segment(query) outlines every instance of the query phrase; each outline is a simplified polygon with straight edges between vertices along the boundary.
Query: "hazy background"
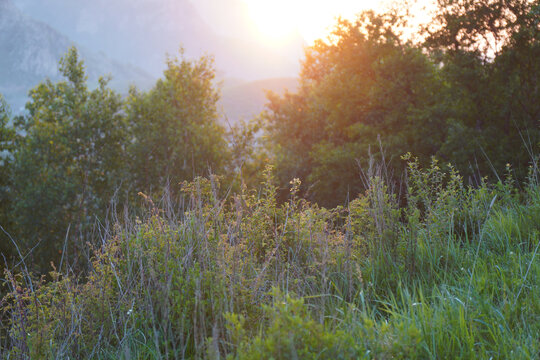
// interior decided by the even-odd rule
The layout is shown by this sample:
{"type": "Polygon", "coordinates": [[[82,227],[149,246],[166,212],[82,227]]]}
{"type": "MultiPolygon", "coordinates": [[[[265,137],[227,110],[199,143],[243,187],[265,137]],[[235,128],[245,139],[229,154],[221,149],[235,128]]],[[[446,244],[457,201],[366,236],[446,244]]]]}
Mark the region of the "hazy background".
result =
{"type": "Polygon", "coordinates": [[[298,33],[293,33],[278,42],[265,41],[249,16],[247,5],[241,0],[99,0],[90,1],[75,0],[0,0],[0,92],[5,95],[14,112],[19,112],[25,104],[27,91],[45,78],[58,80],[57,62],[72,43],[80,49],[86,63],[90,84],[96,84],[98,76],[109,74],[113,77],[112,87],[125,93],[131,83],[143,88],[149,88],[161,74],[165,66],[166,54],[177,55],[181,45],[188,58],[195,58],[207,53],[214,56],[218,79],[222,82],[223,112],[232,120],[249,117],[259,112],[264,104],[264,89],[282,91],[285,87],[294,88],[304,47],[306,43],[298,33]]]}

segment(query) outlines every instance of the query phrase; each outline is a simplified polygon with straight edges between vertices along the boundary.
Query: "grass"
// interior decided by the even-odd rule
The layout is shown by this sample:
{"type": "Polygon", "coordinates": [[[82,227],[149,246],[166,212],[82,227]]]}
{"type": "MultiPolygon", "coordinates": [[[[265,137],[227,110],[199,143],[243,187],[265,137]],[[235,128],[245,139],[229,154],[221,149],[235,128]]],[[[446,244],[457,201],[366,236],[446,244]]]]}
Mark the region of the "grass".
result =
{"type": "Polygon", "coordinates": [[[453,168],[443,171],[435,161],[425,170],[410,156],[406,206],[402,207],[381,171],[368,174],[369,191],[343,207],[326,210],[297,197],[299,181],[292,181],[290,201],[278,205],[271,170],[266,171],[266,180],[259,192],[249,191],[220,197],[217,179],[199,179],[183,186],[184,198],[181,208],[165,197],[155,205],[147,196],[148,210],[143,217],[127,216],[115,220],[93,246],[89,267],[85,273],[74,273],[67,260],[47,278],[38,278],[27,272],[5,272],[9,294],[3,299],[2,357],[9,359],[55,359],[59,358],[130,359],[236,358],[241,359],[346,359],[350,358],[381,359],[537,359],[540,355],[540,190],[537,171],[532,170],[526,186],[519,191],[509,176],[504,183],[469,188],[453,168]]]}

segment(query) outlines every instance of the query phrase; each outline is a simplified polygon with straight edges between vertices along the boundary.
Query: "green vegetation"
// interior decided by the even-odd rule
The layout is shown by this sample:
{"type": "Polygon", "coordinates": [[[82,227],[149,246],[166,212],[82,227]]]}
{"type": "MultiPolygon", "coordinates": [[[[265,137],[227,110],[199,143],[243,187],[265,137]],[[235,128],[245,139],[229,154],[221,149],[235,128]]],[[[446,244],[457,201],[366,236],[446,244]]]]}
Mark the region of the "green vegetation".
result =
{"type": "MultiPolygon", "coordinates": [[[[16,136],[16,134],[13,128],[9,126],[10,115],[8,106],[1,94],[0,95],[0,225],[6,227],[11,224],[11,218],[9,212],[11,197],[9,192],[13,159],[11,155],[14,148],[14,143],[16,136]]],[[[0,253],[5,254],[4,256],[10,257],[12,250],[12,244],[9,244],[3,234],[0,237],[0,253]]]]}
{"type": "Polygon", "coordinates": [[[218,98],[212,85],[213,71],[209,59],[203,59],[194,63],[174,59],[169,61],[164,80],[159,80],[154,88],[147,93],[141,93],[134,88],[127,100],[108,88],[108,79],[101,77],[98,89],[90,91],[87,86],[84,64],[73,47],[60,62],[60,70],[66,80],[55,84],[47,80],[31,90],[26,115],[15,118],[15,128],[20,135],[15,138],[14,129],[6,125],[7,116],[2,114],[2,148],[8,151],[2,164],[8,171],[2,173],[2,194],[8,201],[2,203],[0,214],[9,214],[10,234],[21,240],[21,245],[28,250],[39,244],[33,258],[34,265],[41,271],[48,269],[51,261],[58,263],[66,249],[87,258],[88,253],[86,242],[94,237],[96,219],[104,222],[113,205],[135,200],[139,191],[159,194],[170,181],[187,179],[213,171],[222,172],[229,155],[223,129],[217,124],[216,105],[218,98]],[[64,248],[69,243],[72,248],[64,248]]]}
{"type": "Polygon", "coordinates": [[[511,178],[494,186],[468,187],[453,169],[446,175],[435,162],[427,169],[421,169],[416,160],[409,160],[408,207],[399,209],[396,196],[377,173],[370,177],[368,191],[344,207],[326,210],[297,197],[299,181],[292,182],[289,201],[278,206],[270,168],[261,193],[244,192],[220,199],[217,179],[199,178],[183,186],[186,207],[179,214],[163,211],[150,203],[147,216],[107,229],[100,245],[95,247],[86,276],[75,275],[68,266],[53,269],[48,280],[36,278],[25,272],[6,272],[9,293],[5,299],[6,323],[12,357],[130,359],[225,357],[242,359],[337,358],[480,358],[533,359],[539,355],[540,313],[540,241],[540,192],[538,171],[532,170],[524,193],[518,193],[511,178]]]}
{"type": "Polygon", "coordinates": [[[348,197],[362,192],[365,187],[359,175],[358,166],[367,169],[370,153],[390,163],[397,174],[403,170],[399,157],[409,151],[418,155],[425,164],[434,155],[457,166],[465,177],[478,184],[485,175],[497,181],[495,174],[503,172],[506,164],[511,162],[519,179],[524,179],[533,153],[538,153],[540,104],[540,63],[537,59],[540,55],[540,3],[536,1],[506,1],[498,0],[466,1],[440,0],[436,18],[427,29],[417,35],[426,39],[419,44],[400,35],[407,19],[394,14],[378,15],[368,12],[360,15],[355,22],[342,21],[337,25],[330,42],[320,41],[307,50],[301,74],[301,84],[297,93],[271,97],[267,114],[270,142],[282,188],[295,176],[305,180],[303,192],[307,198],[327,206],[343,204],[348,197]],[[384,146],[384,153],[379,147],[380,140],[384,146]]]}
{"type": "Polygon", "coordinates": [[[141,94],[133,90],[127,104],[128,121],[132,140],[128,147],[130,156],[128,168],[131,175],[130,184],[136,188],[154,192],[169,181],[193,178],[194,175],[208,174],[208,172],[222,173],[227,155],[224,131],[217,123],[217,115],[216,104],[219,98],[213,86],[214,74],[210,58],[203,58],[196,62],[180,61],[176,59],[170,59],[163,79],[158,81],[154,88],[147,93],[141,94]]]}
{"type": "Polygon", "coordinates": [[[85,68],[76,49],[70,49],[59,65],[65,81],[44,81],[31,91],[26,114],[12,119],[6,103],[0,97],[0,248],[3,271],[0,334],[0,356],[11,359],[221,359],[406,359],[537,359],[540,355],[540,176],[539,172],[540,118],[540,2],[520,0],[440,1],[435,20],[412,41],[400,35],[406,19],[397,12],[384,14],[362,13],[355,22],[339,21],[332,37],[307,49],[298,92],[270,96],[266,111],[251,122],[226,130],[218,124],[212,59],[169,59],[164,75],[148,93],[133,88],[125,99],[110,89],[104,77],[95,91],[88,88],[85,68]]]}
{"type": "Polygon", "coordinates": [[[69,224],[74,237],[79,237],[93,221],[94,216],[103,216],[116,185],[122,178],[121,170],[125,161],[122,150],[125,133],[125,121],[118,113],[122,107],[121,97],[107,88],[107,79],[101,79],[99,89],[88,91],[83,65],[79,60],[77,51],[72,48],[60,64],[60,69],[67,81],[54,84],[48,81],[39,85],[30,92],[31,100],[27,105],[28,116],[19,120],[19,127],[27,134],[18,141],[13,173],[13,193],[15,199],[12,210],[14,219],[18,226],[18,234],[28,247],[42,240],[49,241],[40,254],[47,265],[61,248],[62,242],[51,243],[51,239],[63,239],[69,224]]]}

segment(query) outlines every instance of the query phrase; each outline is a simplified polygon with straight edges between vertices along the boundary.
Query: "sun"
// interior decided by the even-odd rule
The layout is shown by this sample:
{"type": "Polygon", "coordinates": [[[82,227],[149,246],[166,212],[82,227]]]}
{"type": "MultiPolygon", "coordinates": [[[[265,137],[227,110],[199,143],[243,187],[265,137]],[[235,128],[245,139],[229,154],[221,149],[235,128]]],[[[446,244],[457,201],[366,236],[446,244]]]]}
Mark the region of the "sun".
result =
{"type": "Polygon", "coordinates": [[[359,12],[379,5],[382,0],[338,0],[244,0],[248,7],[251,18],[261,35],[269,41],[281,41],[296,33],[301,35],[308,44],[312,44],[317,39],[325,37],[328,33],[338,16],[351,19],[359,12]]]}
{"type": "Polygon", "coordinates": [[[288,36],[298,31],[298,24],[295,16],[297,13],[296,5],[295,1],[277,0],[268,1],[262,0],[244,0],[247,2],[250,16],[261,34],[271,40],[279,40],[288,36]]]}

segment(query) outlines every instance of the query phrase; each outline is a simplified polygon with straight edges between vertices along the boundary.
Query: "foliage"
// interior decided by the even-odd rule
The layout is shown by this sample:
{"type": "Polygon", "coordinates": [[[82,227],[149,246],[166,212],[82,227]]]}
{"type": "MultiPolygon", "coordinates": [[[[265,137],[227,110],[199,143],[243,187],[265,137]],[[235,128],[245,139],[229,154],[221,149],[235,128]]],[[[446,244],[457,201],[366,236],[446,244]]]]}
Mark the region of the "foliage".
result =
{"type": "Polygon", "coordinates": [[[287,95],[283,98],[271,97],[268,107],[269,133],[275,148],[277,169],[281,180],[297,177],[309,182],[308,197],[324,205],[333,206],[345,202],[348,196],[353,197],[364,189],[359,176],[359,166],[368,167],[366,156],[370,151],[383,158],[384,154],[378,151],[379,141],[383,141],[393,166],[399,169],[399,156],[407,151],[423,154],[436,153],[442,135],[437,116],[426,115],[435,102],[434,97],[441,85],[434,66],[420,50],[402,42],[392,29],[392,20],[369,13],[365,13],[354,22],[340,21],[328,42],[319,41],[307,51],[301,75],[302,85],[297,95],[287,95]]]}
{"type": "Polygon", "coordinates": [[[268,111],[250,123],[233,126],[227,135],[217,121],[215,77],[211,59],[169,59],[163,78],[147,93],[132,89],[126,100],[109,89],[105,78],[94,91],[87,89],[84,65],[73,47],[61,61],[60,70],[67,80],[56,83],[46,80],[31,91],[26,115],[16,118],[11,128],[8,107],[0,98],[0,221],[1,254],[19,254],[4,272],[0,319],[0,357],[21,359],[94,358],[100,359],[269,358],[533,359],[540,357],[540,248],[539,127],[539,1],[511,0],[439,0],[433,26],[423,30],[424,44],[414,44],[398,33],[404,19],[391,13],[364,12],[355,22],[339,21],[331,37],[307,49],[298,92],[269,97],[268,111]],[[126,200],[123,215],[116,206],[126,200]]]}
{"type": "MultiPolygon", "coordinates": [[[[228,133],[228,142],[230,145],[230,150],[231,156],[227,173],[239,179],[239,181],[233,182],[233,186],[237,184],[251,188],[257,187],[263,180],[263,174],[265,167],[269,164],[270,152],[264,146],[264,139],[261,139],[263,120],[260,116],[246,122],[242,120],[230,126],[228,133]]],[[[235,190],[239,190],[239,186],[235,186],[235,190]]]]}
{"type": "Polygon", "coordinates": [[[351,334],[341,331],[327,331],[324,326],[312,319],[302,299],[295,298],[288,294],[284,295],[277,289],[273,289],[273,305],[262,305],[263,309],[268,320],[268,324],[261,334],[253,338],[248,334],[245,328],[245,318],[231,313],[228,318],[233,339],[237,342],[236,359],[347,359],[357,357],[361,354],[361,349],[357,347],[351,334]]]}
{"type": "MultiPolygon", "coordinates": [[[[84,66],[76,49],[72,47],[60,63],[60,71],[67,80],[56,83],[46,80],[31,91],[26,114],[16,120],[17,130],[21,135],[16,144],[9,142],[14,160],[12,173],[5,178],[15,185],[11,192],[12,206],[3,208],[11,213],[9,231],[22,242],[22,247],[27,251],[37,246],[33,252],[38,266],[47,266],[49,261],[58,261],[67,251],[74,257],[89,257],[85,244],[96,220],[107,221],[107,216],[114,216],[116,204],[127,198],[126,193],[135,194],[140,191],[156,194],[169,182],[177,183],[200,174],[225,170],[228,152],[222,128],[217,124],[216,103],[218,97],[213,85],[214,72],[209,58],[202,58],[198,62],[170,59],[163,78],[149,93],[140,93],[134,88],[126,101],[107,87],[108,79],[101,78],[97,90],[88,90],[84,66]]],[[[171,185],[174,194],[178,194],[178,189],[171,185]]]]}
{"type": "Polygon", "coordinates": [[[282,190],[289,179],[297,177],[304,182],[303,192],[308,198],[326,206],[341,204],[365,190],[358,173],[368,168],[369,153],[388,163],[399,174],[402,170],[399,157],[410,151],[416,154],[425,165],[433,155],[454,164],[466,178],[478,184],[486,174],[495,179],[504,170],[507,163],[513,164],[516,178],[525,180],[529,162],[537,152],[540,141],[538,104],[539,54],[538,2],[522,0],[508,1],[489,0],[475,1],[441,1],[435,12],[435,20],[419,34],[426,41],[416,45],[399,34],[401,23],[407,19],[391,14],[362,13],[354,22],[340,21],[327,41],[320,40],[307,50],[301,73],[301,85],[297,93],[269,97],[267,108],[267,131],[282,190]]]}
{"type": "MultiPolygon", "coordinates": [[[[12,187],[11,180],[11,173],[13,164],[13,154],[16,138],[16,134],[10,123],[10,113],[9,108],[1,93],[0,96],[0,226],[7,229],[12,220],[10,214],[10,198],[9,194],[12,187]]],[[[5,256],[10,257],[13,251],[12,245],[9,244],[9,240],[4,232],[0,231],[0,253],[5,256]]]]}
{"type": "Polygon", "coordinates": [[[434,20],[430,26],[425,46],[433,55],[435,61],[442,63],[441,76],[447,84],[442,93],[441,103],[448,116],[448,135],[439,152],[439,156],[454,163],[466,176],[474,176],[478,182],[481,176],[502,172],[508,162],[512,164],[519,179],[525,179],[528,165],[537,151],[540,141],[538,126],[540,110],[537,99],[540,95],[538,88],[539,68],[537,60],[540,47],[540,29],[538,25],[538,1],[518,0],[506,1],[492,0],[470,1],[451,1],[441,0],[434,20]]]}
{"type": "Polygon", "coordinates": [[[28,114],[18,122],[19,130],[25,133],[16,148],[13,180],[15,184],[13,209],[18,234],[28,248],[32,247],[37,243],[43,241],[41,256],[45,261],[56,259],[67,230],[71,224],[70,238],[84,239],[84,235],[96,215],[103,218],[109,201],[123,178],[125,142],[125,121],[120,112],[122,104],[120,96],[107,87],[107,79],[101,78],[99,87],[92,91],[88,90],[83,64],[76,49],[72,47],[60,63],[60,69],[66,80],[55,84],[48,80],[40,84],[30,92],[31,101],[27,105],[28,114]]]}
{"type": "Polygon", "coordinates": [[[211,58],[204,57],[196,61],[173,58],[168,59],[164,75],[148,93],[141,93],[132,88],[126,107],[131,141],[129,148],[129,160],[130,184],[136,191],[159,192],[163,186],[194,178],[199,175],[214,173],[220,174],[225,167],[225,161],[228,157],[223,128],[217,122],[216,104],[219,98],[213,83],[215,75],[211,58]]]}
{"type": "Polygon", "coordinates": [[[367,193],[350,202],[349,208],[322,209],[298,197],[300,181],[292,180],[289,201],[279,206],[271,168],[266,169],[262,192],[245,191],[221,199],[218,178],[200,179],[182,184],[186,207],[182,213],[174,213],[167,202],[161,210],[147,197],[148,215],[129,219],[110,228],[101,245],[94,248],[88,274],[80,275],[68,270],[61,272],[53,268],[49,279],[37,279],[26,272],[6,272],[9,294],[2,300],[8,342],[1,355],[22,358],[239,358],[457,358],[504,358],[533,359],[540,353],[537,340],[540,332],[539,241],[540,225],[538,173],[532,170],[526,192],[519,192],[509,177],[506,182],[474,188],[465,185],[457,170],[443,171],[435,160],[425,169],[409,154],[407,207],[399,207],[394,189],[386,185],[380,169],[371,175],[367,193]]]}

